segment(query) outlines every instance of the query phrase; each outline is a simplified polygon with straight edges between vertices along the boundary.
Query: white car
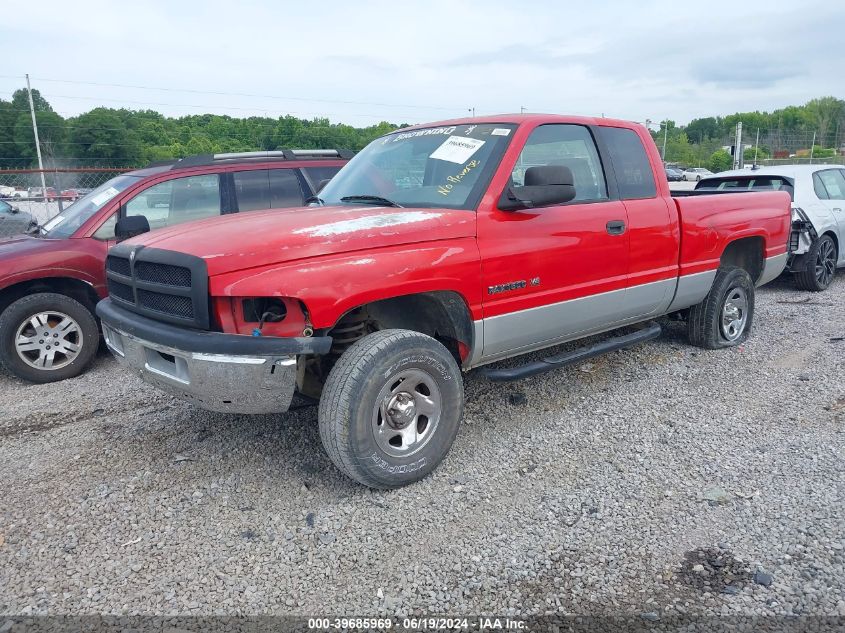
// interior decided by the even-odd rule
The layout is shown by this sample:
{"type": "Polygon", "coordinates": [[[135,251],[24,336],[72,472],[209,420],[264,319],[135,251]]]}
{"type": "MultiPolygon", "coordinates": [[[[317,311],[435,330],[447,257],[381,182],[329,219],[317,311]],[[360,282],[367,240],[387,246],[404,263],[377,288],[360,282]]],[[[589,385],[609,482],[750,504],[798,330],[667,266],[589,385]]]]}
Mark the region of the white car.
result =
{"type": "Polygon", "coordinates": [[[697,183],[696,190],[738,191],[771,190],[783,189],[791,195],[793,214],[792,220],[793,226],[790,242],[790,257],[787,267],[794,275],[797,286],[802,290],[815,291],[825,290],[833,281],[837,267],[845,267],[845,180],[845,165],[785,165],[779,166],[721,172],[697,183]]]}
{"type": "Polygon", "coordinates": [[[705,168],[689,168],[683,171],[682,176],[684,181],[699,181],[705,178],[713,175],[713,172],[705,168]]]}

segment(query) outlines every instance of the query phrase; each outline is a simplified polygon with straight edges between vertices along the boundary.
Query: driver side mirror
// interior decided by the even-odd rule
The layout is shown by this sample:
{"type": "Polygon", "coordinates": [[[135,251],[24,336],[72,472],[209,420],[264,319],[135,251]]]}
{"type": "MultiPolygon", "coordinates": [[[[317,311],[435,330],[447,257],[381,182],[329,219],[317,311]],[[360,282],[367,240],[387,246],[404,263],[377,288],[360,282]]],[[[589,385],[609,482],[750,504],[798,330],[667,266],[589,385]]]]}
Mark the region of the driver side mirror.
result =
{"type": "Polygon", "coordinates": [[[570,202],[574,199],[576,194],[573,175],[570,168],[562,165],[532,166],[525,171],[524,186],[512,186],[505,189],[499,202],[498,208],[505,211],[510,211],[528,208],[534,208],[570,202]]]}
{"type": "Polygon", "coordinates": [[[148,219],[142,215],[135,215],[121,218],[118,219],[115,226],[115,236],[118,241],[126,240],[130,238],[150,231],[150,227],[148,219]]]}

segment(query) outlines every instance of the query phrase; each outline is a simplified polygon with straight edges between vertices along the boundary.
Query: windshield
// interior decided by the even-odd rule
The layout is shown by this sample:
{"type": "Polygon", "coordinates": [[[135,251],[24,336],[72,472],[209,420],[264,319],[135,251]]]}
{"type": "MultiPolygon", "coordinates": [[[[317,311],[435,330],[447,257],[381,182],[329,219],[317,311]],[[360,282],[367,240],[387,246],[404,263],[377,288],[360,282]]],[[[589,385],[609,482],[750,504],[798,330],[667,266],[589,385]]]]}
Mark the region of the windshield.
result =
{"type": "Polygon", "coordinates": [[[375,140],[354,157],[326,186],[318,195],[323,204],[367,204],[409,207],[466,209],[474,209],[481,197],[508,144],[515,124],[486,124],[482,123],[399,131],[375,140]]]}
{"type": "Polygon", "coordinates": [[[50,219],[40,227],[41,235],[51,238],[65,238],[69,237],[106,204],[117,195],[139,181],[141,177],[128,175],[120,175],[106,182],[72,204],[59,214],[50,219]]]}

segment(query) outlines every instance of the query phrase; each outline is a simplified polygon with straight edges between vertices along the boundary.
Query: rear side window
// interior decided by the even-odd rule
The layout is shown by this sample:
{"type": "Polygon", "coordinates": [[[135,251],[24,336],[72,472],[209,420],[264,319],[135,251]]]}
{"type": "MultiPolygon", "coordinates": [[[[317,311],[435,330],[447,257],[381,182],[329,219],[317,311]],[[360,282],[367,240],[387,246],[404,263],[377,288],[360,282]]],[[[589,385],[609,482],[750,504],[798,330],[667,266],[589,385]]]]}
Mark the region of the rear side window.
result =
{"type": "Polygon", "coordinates": [[[238,211],[243,212],[274,208],[282,208],[303,205],[303,197],[298,177],[293,169],[282,169],[268,170],[261,170],[239,171],[233,173],[233,179],[238,211]]]}
{"type": "Polygon", "coordinates": [[[299,180],[293,169],[277,169],[269,171],[270,201],[272,208],[284,208],[289,207],[302,206],[304,202],[302,191],[299,180]]]}
{"type": "Polygon", "coordinates": [[[778,191],[782,190],[787,192],[793,197],[793,187],[791,181],[783,177],[777,176],[756,176],[754,177],[724,178],[710,178],[702,180],[695,187],[696,190],[718,191],[778,191]]]}
{"type": "Polygon", "coordinates": [[[656,187],[651,166],[644,147],[638,135],[632,130],[623,128],[601,127],[601,135],[608,148],[618,184],[619,194],[622,199],[634,199],[651,198],[656,196],[656,187]]]}

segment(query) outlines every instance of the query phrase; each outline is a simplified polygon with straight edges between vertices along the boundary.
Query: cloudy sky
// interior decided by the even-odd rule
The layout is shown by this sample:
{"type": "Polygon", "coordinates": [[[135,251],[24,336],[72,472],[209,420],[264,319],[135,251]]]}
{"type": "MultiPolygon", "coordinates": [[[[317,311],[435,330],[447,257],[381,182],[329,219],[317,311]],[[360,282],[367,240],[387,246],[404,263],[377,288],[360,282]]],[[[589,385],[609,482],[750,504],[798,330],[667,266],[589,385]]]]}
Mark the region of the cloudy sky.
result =
{"type": "Polygon", "coordinates": [[[135,2],[43,0],[26,3],[2,1],[3,64],[0,68],[0,98],[8,99],[26,72],[59,113],[71,116],[100,105],[155,110],[171,115],[211,112],[235,116],[291,114],[302,117],[322,116],[360,126],[384,121],[413,123],[462,116],[475,107],[476,114],[527,111],[610,116],[638,121],[672,119],[684,124],[694,117],[750,110],[768,110],[826,95],[845,97],[845,41],[845,0],[738,0],[470,1],[387,2],[378,0],[301,2],[192,0],[135,2]]]}

